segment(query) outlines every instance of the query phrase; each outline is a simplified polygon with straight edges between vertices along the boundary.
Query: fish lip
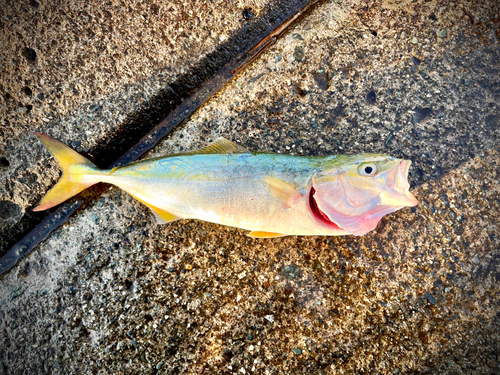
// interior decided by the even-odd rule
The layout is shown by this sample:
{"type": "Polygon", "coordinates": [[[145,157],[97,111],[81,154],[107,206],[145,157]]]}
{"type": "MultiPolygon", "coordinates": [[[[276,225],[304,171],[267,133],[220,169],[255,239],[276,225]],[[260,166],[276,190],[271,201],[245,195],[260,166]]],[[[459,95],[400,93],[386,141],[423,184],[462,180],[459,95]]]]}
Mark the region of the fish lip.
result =
{"type": "Polygon", "coordinates": [[[415,197],[411,192],[407,191],[406,193],[406,197],[408,200],[408,206],[411,207],[417,206],[419,202],[418,201],[415,197]]]}
{"type": "Polygon", "coordinates": [[[411,166],[412,162],[411,160],[406,160],[404,159],[400,161],[399,166],[399,171],[406,180],[408,175],[410,166],[411,166]]]}
{"type": "Polygon", "coordinates": [[[403,177],[407,187],[404,192],[405,197],[408,198],[409,204],[410,202],[410,207],[415,207],[418,203],[417,199],[410,191],[410,185],[408,182],[408,172],[410,171],[411,163],[412,165],[411,160],[402,160],[399,164],[399,171],[402,175],[402,177],[403,177]]]}
{"type": "Polygon", "coordinates": [[[403,197],[407,199],[407,202],[406,206],[412,207],[418,205],[418,200],[414,196],[409,190],[410,186],[408,182],[408,177],[409,169],[412,163],[412,160],[401,160],[398,167],[399,177],[405,182],[404,187],[400,192],[403,197]]]}
{"type": "Polygon", "coordinates": [[[315,219],[327,226],[334,229],[338,229],[342,230],[344,228],[342,228],[337,224],[330,219],[327,214],[320,210],[318,205],[314,197],[314,195],[316,191],[312,185],[309,192],[309,208],[315,219]]]}

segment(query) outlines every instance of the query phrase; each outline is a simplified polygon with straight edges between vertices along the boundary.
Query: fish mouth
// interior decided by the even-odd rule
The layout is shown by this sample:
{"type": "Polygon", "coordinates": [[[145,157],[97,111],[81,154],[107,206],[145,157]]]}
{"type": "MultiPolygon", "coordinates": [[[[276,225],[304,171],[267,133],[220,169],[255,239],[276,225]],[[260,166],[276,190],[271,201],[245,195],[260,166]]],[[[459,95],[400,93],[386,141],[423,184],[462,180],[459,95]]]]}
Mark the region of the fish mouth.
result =
{"type": "Polygon", "coordinates": [[[401,160],[398,167],[399,168],[399,172],[406,181],[409,171],[409,169],[412,163],[410,160],[401,160]]]}
{"type": "Polygon", "coordinates": [[[313,215],[317,220],[330,227],[336,229],[342,229],[342,228],[338,226],[335,222],[331,221],[327,214],[320,210],[320,209],[314,197],[314,195],[316,191],[312,186],[309,193],[309,206],[311,211],[313,215]]]}
{"type": "Polygon", "coordinates": [[[397,179],[400,181],[398,190],[401,195],[399,198],[400,202],[399,203],[403,206],[411,206],[409,207],[415,206],[419,203],[417,200],[409,190],[410,186],[407,180],[408,178],[409,169],[412,163],[410,160],[402,160],[398,166],[398,174],[397,179]]]}

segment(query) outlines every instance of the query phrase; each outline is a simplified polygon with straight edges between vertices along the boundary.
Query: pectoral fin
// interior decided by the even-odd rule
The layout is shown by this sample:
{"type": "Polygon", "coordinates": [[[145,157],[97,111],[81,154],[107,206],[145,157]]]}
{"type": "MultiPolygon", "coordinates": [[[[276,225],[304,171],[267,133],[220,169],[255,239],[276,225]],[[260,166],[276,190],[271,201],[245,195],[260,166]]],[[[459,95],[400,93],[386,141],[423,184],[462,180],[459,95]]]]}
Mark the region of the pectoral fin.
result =
{"type": "Polygon", "coordinates": [[[296,199],[302,197],[302,195],[295,187],[288,183],[278,178],[270,176],[266,176],[262,178],[268,187],[272,195],[282,200],[284,206],[288,208],[291,206],[291,202],[296,199]]]}
{"type": "Polygon", "coordinates": [[[268,232],[262,231],[252,231],[247,234],[247,235],[251,237],[258,238],[270,238],[286,236],[285,234],[268,232]]]}

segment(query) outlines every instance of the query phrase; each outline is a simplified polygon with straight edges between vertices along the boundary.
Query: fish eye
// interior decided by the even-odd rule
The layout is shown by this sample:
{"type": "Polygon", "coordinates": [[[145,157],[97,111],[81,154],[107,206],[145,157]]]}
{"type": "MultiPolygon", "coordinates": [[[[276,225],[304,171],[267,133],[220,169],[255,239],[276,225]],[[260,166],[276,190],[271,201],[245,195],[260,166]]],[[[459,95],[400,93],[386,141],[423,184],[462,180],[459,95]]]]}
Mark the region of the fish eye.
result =
{"type": "Polygon", "coordinates": [[[358,168],[358,171],[361,176],[372,177],[378,174],[378,168],[376,164],[374,163],[363,163],[365,164],[361,164],[358,168]]]}

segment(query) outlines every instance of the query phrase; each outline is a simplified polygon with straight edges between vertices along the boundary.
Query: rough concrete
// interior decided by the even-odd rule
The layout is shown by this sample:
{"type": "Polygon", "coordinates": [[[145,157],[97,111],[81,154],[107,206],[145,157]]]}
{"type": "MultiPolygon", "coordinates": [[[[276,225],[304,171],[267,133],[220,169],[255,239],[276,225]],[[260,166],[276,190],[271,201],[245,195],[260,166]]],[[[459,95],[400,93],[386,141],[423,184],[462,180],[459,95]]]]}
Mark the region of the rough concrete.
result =
{"type": "MultiPolygon", "coordinates": [[[[246,48],[274,22],[296,5],[299,1],[266,1],[254,0],[233,2],[228,9],[226,1],[204,2],[161,1],[109,2],[71,2],[54,0],[49,2],[5,2],[0,5],[0,49],[4,52],[0,57],[1,74],[0,81],[0,210],[10,212],[8,218],[0,217],[0,254],[9,249],[28,230],[43,219],[45,215],[31,212],[31,208],[58,176],[46,171],[47,166],[40,163],[42,148],[33,142],[29,131],[48,133],[82,152],[98,165],[106,167],[122,155],[184,99],[222,67],[230,59],[246,48]]],[[[57,171],[52,163],[50,170],[57,171]]]]}
{"type": "MultiPolygon", "coordinates": [[[[494,1],[481,5],[465,2],[353,2],[331,1],[321,5],[147,156],[153,156],[200,147],[220,135],[253,149],[307,155],[370,152],[384,152],[413,160],[410,179],[420,205],[386,216],[375,231],[364,237],[290,237],[274,239],[251,239],[241,230],[195,221],[181,221],[159,227],[147,209],[113,186],[56,232],[0,281],[1,358],[4,373],[382,373],[494,374],[499,372],[500,339],[497,313],[500,305],[499,174],[499,7],[494,1]]],[[[39,196],[57,176],[57,168],[39,148],[45,176],[37,176],[39,196]]],[[[98,132],[88,138],[98,143],[98,132]]]]}

